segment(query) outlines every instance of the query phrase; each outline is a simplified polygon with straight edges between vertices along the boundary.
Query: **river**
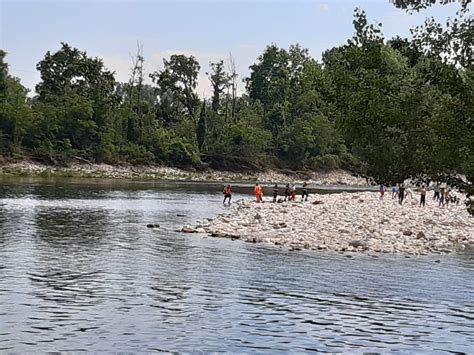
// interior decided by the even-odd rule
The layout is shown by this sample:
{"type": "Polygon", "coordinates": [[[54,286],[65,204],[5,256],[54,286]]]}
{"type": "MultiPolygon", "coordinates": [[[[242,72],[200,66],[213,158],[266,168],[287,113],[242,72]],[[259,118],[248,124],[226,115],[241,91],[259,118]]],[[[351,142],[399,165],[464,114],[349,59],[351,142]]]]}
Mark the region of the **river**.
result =
{"type": "Polygon", "coordinates": [[[474,341],[474,252],[470,250],[445,256],[426,256],[409,258],[399,255],[340,254],[323,251],[290,251],[273,246],[174,232],[178,227],[211,217],[224,210],[221,191],[201,184],[118,183],[102,180],[48,179],[2,179],[0,185],[0,352],[81,351],[250,352],[269,353],[309,351],[355,353],[472,353],[474,341]],[[147,223],[160,223],[159,229],[146,228],[147,223]]]}

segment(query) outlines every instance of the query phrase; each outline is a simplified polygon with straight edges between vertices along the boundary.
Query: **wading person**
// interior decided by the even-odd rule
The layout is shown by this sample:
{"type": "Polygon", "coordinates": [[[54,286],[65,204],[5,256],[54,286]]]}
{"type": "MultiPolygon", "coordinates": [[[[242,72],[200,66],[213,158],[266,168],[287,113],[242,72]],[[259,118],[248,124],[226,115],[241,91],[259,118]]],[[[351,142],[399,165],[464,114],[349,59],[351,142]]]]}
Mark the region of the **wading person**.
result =
{"type": "Polygon", "coordinates": [[[426,199],[426,193],[427,191],[425,185],[423,185],[420,192],[420,206],[421,206],[425,207],[426,199]]]}
{"type": "Polygon", "coordinates": [[[308,201],[309,193],[308,195],[307,184],[305,181],[302,186],[302,201],[308,201]]]}
{"type": "Polygon", "coordinates": [[[403,184],[400,184],[400,185],[398,189],[398,196],[399,204],[402,205],[403,203],[403,202],[405,195],[405,188],[403,184]]]}
{"type": "Polygon", "coordinates": [[[278,192],[278,184],[274,184],[273,191],[272,189],[273,195],[273,203],[276,203],[277,202],[278,192]]]}
{"type": "Polygon", "coordinates": [[[263,193],[262,192],[262,187],[258,184],[260,183],[256,183],[254,189],[255,196],[256,198],[256,202],[258,203],[262,202],[263,193]]]}
{"type": "Polygon", "coordinates": [[[231,193],[232,195],[231,189],[231,185],[229,184],[224,188],[223,192],[224,196],[223,204],[225,205],[227,199],[228,199],[228,203],[230,206],[231,202],[231,193]]]}
{"type": "Polygon", "coordinates": [[[410,199],[413,199],[413,191],[410,186],[407,186],[405,190],[405,197],[411,196],[410,197],[410,199]]]}

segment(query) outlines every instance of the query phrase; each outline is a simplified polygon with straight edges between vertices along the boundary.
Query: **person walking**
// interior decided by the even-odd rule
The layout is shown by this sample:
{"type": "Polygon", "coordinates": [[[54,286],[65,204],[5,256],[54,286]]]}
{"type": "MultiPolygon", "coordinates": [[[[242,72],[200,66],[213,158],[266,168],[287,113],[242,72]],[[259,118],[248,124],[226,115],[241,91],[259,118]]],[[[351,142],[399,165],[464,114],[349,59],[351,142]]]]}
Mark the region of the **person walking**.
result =
{"type": "Polygon", "coordinates": [[[291,197],[290,186],[289,182],[288,184],[286,184],[285,192],[285,196],[284,201],[287,201],[288,198],[288,201],[291,197]]]}
{"type": "Polygon", "coordinates": [[[444,204],[446,207],[447,209],[449,206],[450,198],[451,198],[450,194],[450,190],[447,188],[444,195],[444,204]]]}
{"type": "Polygon", "coordinates": [[[443,187],[441,187],[439,192],[439,196],[438,200],[439,202],[439,207],[444,207],[445,203],[444,198],[445,200],[445,188],[443,187]]]}
{"type": "Polygon", "coordinates": [[[228,203],[230,206],[231,202],[231,196],[232,194],[231,189],[231,185],[229,184],[224,188],[223,192],[224,196],[223,204],[225,205],[226,204],[226,200],[228,199],[228,203]]]}
{"type": "Polygon", "coordinates": [[[273,203],[276,203],[277,202],[278,192],[278,184],[275,183],[273,189],[273,203]]]}
{"type": "Polygon", "coordinates": [[[295,184],[291,184],[290,189],[290,199],[288,200],[292,201],[295,201],[296,195],[296,189],[295,184]]]}
{"type": "Polygon", "coordinates": [[[394,184],[391,189],[392,193],[392,199],[395,199],[397,197],[398,189],[396,185],[397,184],[394,184]]]}
{"type": "Polygon", "coordinates": [[[386,190],[385,186],[382,184],[380,184],[379,190],[380,196],[380,200],[383,200],[384,196],[384,194],[386,190]]]}
{"type": "Polygon", "coordinates": [[[263,195],[262,191],[262,187],[258,184],[260,183],[256,183],[254,188],[254,192],[256,197],[256,202],[258,203],[262,202],[263,195]]]}
{"type": "Polygon", "coordinates": [[[425,207],[426,199],[426,193],[427,191],[425,185],[422,185],[422,187],[420,193],[420,206],[421,206],[425,207]]]}
{"type": "Polygon", "coordinates": [[[440,187],[438,183],[436,183],[434,187],[434,193],[433,200],[439,201],[440,197],[440,187]]]}
{"type": "Polygon", "coordinates": [[[307,184],[305,181],[302,186],[302,201],[308,201],[309,193],[308,195],[307,184]]]}
{"type": "Polygon", "coordinates": [[[403,184],[400,184],[400,185],[398,189],[398,196],[399,204],[402,205],[403,203],[403,202],[405,195],[405,188],[403,184]]]}

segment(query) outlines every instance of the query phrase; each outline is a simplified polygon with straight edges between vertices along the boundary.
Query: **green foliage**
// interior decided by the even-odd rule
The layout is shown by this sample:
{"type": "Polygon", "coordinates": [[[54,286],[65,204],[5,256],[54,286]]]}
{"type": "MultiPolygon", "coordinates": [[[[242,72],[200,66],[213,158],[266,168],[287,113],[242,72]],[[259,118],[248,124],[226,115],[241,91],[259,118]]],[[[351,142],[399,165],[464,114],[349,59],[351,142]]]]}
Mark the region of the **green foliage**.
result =
{"type": "Polygon", "coordinates": [[[159,105],[159,113],[163,120],[168,125],[179,120],[180,116],[187,114],[194,120],[199,104],[199,98],[195,91],[197,85],[197,81],[200,65],[193,56],[177,55],[171,55],[170,60],[163,59],[165,69],[155,72],[150,75],[157,87],[157,92],[160,98],[159,105]]]}
{"type": "Polygon", "coordinates": [[[212,98],[212,102],[211,106],[213,111],[217,113],[219,112],[221,106],[221,102],[225,89],[229,87],[231,78],[230,75],[225,72],[224,68],[224,64],[223,60],[214,63],[210,62],[211,71],[210,73],[206,73],[208,76],[212,86],[213,90],[212,98]]]}
{"type": "Polygon", "coordinates": [[[122,145],[117,153],[120,155],[121,159],[129,162],[133,164],[149,164],[155,160],[153,153],[146,149],[146,147],[142,145],[129,142],[129,143],[122,145]]]}
{"type": "Polygon", "coordinates": [[[203,151],[206,135],[206,103],[204,99],[201,111],[199,120],[197,125],[196,134],[197,141],[198,147],[200,151],[203,151]]]}

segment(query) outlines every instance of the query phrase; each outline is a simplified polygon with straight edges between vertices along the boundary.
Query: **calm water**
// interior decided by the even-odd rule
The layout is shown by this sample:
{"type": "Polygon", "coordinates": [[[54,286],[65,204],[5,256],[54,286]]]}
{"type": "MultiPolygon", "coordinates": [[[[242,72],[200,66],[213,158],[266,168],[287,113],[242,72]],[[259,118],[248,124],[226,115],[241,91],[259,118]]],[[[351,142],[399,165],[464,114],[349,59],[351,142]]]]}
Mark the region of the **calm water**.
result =
{"type": "Polygon", "coordinates": [[[81,183],[73,180],[41,181],[15,181],[2,179],[0,183],[0,350],[7,351],[192,351],[264,352],[271,353],[292,351],[349,352],[445,353],[449,352],[474,353],[474,254],[472,250],[448,256],[420,257],[354,255],[353,259],[336,253],[303,251],[292,252],[274,247],[174,232],[177,227],[222,212],[221,195],[198,185],[184,185],[81,183]],[[145,228],[149,222],[161,223],[161,229],[152,230],[145,228]]]}

